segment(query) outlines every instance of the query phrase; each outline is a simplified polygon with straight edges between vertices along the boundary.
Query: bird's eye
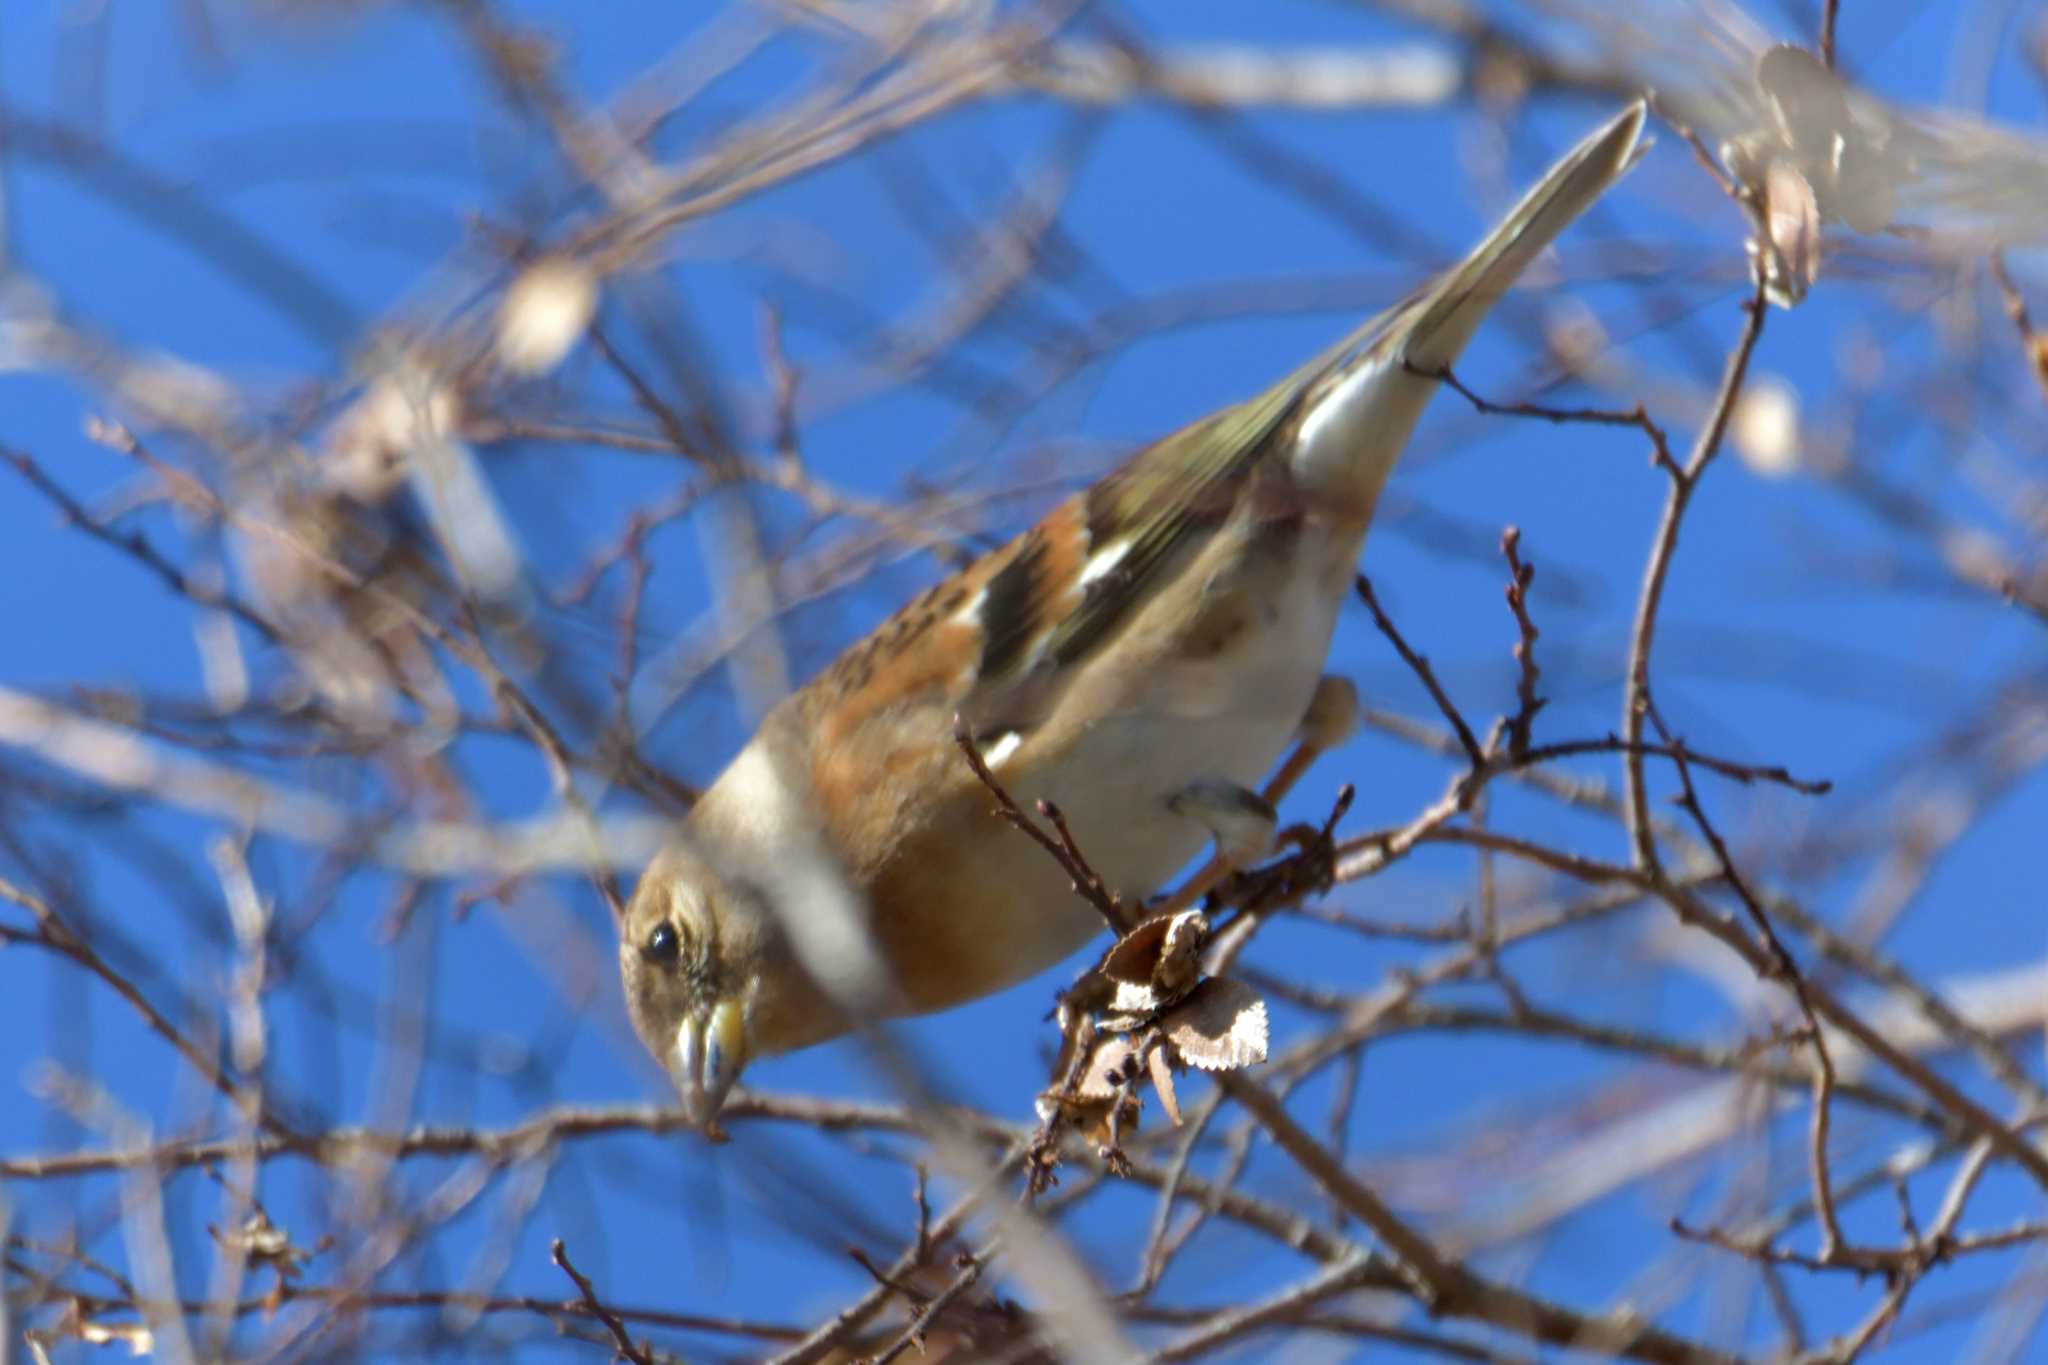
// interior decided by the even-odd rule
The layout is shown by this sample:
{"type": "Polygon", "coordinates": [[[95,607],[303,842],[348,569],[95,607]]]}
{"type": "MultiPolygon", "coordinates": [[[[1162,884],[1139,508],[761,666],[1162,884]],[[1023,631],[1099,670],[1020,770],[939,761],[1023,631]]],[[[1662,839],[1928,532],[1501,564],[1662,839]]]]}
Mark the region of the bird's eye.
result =
{"type": "Polygon", "coordinates": [[[642,947],[642,956],[651,963],[664,964],[672,962],[678,957],[680,949],[680,939],[676,929],[670,922],[663,921],[653,928],[642,947]]]}

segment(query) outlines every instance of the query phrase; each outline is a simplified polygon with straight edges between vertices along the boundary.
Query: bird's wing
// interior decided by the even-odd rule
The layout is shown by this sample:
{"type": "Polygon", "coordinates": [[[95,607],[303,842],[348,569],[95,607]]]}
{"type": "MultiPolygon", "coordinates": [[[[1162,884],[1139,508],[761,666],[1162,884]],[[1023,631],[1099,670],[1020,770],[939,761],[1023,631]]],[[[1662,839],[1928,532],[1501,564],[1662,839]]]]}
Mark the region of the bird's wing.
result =
{"type": "Polygon", "coordinates": [[[1634,160],[1644,111],[1640,103],[1589,136],[1555,165],[1464,260],[1392,310],[1375,317],[1258,395],[1223,409],[1145,447],[1089,490],[1063,503],[1030,530],[922,594],[847,652],[789,703],[793,734],[809,745],[815,783],[873,818],[872,838],[851,835],[852,846],[892,847],[904,812],[923,808],[915,794],[959,778],[962,767],[946,738],[957,715],[986,745],[1022,744],[1088,662],[1110,648],[1258,487],[1263,466],[1298,460],[1304,419],[1327,407],[1357,406],[1365,426],[1348,458],[1364,464],[1375,493],[1434,383],[1402,370],[1391,400],[1360,382],[1407,364],[1425,371],[1447,363],[1521,270],[1634,160]],[[906,793],[902,802],[877,797],[888,789],[906,793]]]}
{"type": "Polygon", "coordinates": [[[1022,738],[1048,713],[1081,664],[1114,645],[1119,633],[1228,518],[1273,435],[1314,372],[1299,372],[1264,393],[1210,416],[1139,451],[1090,489],[1063,502],[1034,527],[926,591],[846,652],[787,704],[793,708],[791,732],[807,736],[814,781],[828,804],[873,813],[876,828],[866,832],[845,830],[849,847],[881,848],[898,834],[896,806],[905,804],[934,783],[948,784],[967,774],[950,741],[955,716],[987,744],[1022,738]],[[840,802],[828,789],[863,790],[865,799],[840,802]],[[875,799],[880,789],[906,792],[906,803],[875,799]]]}
{"type": "MultiPolygon", "coordinates": [[[[1104,645],[1196,543],[1223,523],[1237,506],[1252,470],[1271,454],[1274,436],[1317,371],[1298,371],[1264,393],[1205,418],[1146,447],[1089,490],[1080,501],[1085,522],[1079,529],[1087,552],[1073,582],[1045,584],[1058,595],[1037,595],[1032,602],[1058,606],[988,618],[991,650],[1001,641],[995,660],[1025,671],[1070,668],[1104,645]]],[[[1002,688],[1014,682],[992,669],[983,686],[1002,688]]]]}
{"type": "Polygon", "coordinates": [[[1029,530],[925,592],[844,654],[814,685],[846,724],[911,704],[966,717],[975,725],[1028,726],[1034,707],[1019,700],[1044,692],[1042,686],[1107,646],[1188,553],[1227,519],[1304,391],[1320,377],[1322,367],[1312,363],[1249,399],[1210,415],[1144,447],[1082,494],[1069,499],[1029,530]]]}

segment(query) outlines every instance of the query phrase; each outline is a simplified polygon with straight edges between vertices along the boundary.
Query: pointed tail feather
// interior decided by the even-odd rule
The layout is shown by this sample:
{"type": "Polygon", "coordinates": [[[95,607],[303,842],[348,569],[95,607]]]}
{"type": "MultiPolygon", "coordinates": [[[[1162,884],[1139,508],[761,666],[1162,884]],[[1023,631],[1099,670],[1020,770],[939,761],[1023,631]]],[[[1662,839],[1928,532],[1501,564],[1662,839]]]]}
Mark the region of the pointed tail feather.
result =
{"type": "Polygon", "coordinates": [[[1412,306],[1400,357],[1417,370],[1432,371],[1450,366],[1484,317],[1540,253],[1628,170],[1647,146],[1639,141],[1647,107],[1640,101],[1584,139],[1554,165],[1461,263],[1440,278],[1412,306]]]}
{"type": "Polygon", "coordinates": [[[1403,304],[1368,321],[1271,392],[1287,399],[1294,425],[1290,460],[1296,479],[1326,507],[1364,526],[1425,405],[1440,385],[1426,376],[1451,366],[1484,318],[1536,256],[1633,164],[1638,155],[1646,108],[1640,101],[1597,130],[1559,161],[1465,259],[1403,304]]]}

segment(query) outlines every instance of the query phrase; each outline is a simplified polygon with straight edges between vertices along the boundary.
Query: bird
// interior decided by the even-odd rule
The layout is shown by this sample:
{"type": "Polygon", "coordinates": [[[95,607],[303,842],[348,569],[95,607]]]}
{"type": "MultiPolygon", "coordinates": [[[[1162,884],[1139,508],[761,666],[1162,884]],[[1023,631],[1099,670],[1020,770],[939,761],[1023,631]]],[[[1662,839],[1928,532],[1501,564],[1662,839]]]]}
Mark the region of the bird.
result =
{"type": "Polygon", "coordinates": [[[1483,319],[1531,262],[1640,158],[1646,108],[1635,102],[1564,154],[1462,261],[1262,391],[1150,443],[1022,533],[922,592],[773,709],[648,865],[620,917],[620,968],[633,1028],[674,1083],[687,1118],[706,1131],[749,1062],[835,1039],[879,1017],[931,1013],[1002,990],[1069,957],[1105,926],[1052,859],[1004,822],[955,740],[966,735],[993,779],[1024,809],[1053,802],[1103,884],[1137,904],[1232,825],[1229,810],[1290,746],[1317,696],[1336,623],[1381,492],[1423,409],[1483,319]]]}

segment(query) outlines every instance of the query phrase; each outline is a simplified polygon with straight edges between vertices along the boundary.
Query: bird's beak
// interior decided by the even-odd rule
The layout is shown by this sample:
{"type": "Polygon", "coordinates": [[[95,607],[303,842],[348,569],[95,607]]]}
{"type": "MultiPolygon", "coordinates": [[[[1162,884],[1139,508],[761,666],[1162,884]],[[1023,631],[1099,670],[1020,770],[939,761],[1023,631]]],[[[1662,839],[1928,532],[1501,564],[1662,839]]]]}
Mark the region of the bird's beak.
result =
{"type": "Polygon", "coordinates": [[[725,1097],[747,1060],[743,1014],[739,1004],[721,1000],[705,1011],[686,1015],[680,1024],[666,1064],[690,1121],[701,1128],[707,1126],[718,1112],[725,1097]]]}

